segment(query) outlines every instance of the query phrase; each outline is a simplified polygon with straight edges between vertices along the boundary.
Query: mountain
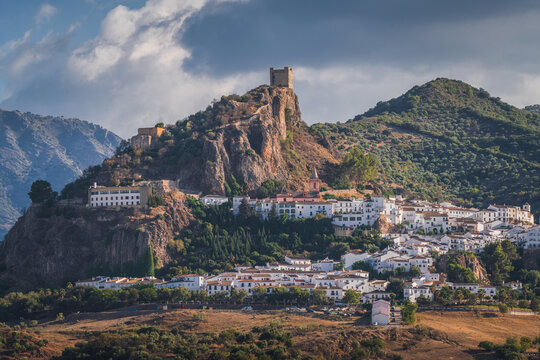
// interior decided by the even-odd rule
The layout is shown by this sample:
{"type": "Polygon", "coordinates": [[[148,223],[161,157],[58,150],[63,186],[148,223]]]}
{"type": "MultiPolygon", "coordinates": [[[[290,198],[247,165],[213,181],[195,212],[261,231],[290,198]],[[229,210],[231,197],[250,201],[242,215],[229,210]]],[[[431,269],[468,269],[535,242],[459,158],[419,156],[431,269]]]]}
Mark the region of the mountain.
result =
{"type": "Polygon", "coordinates": [[[540,116],[532,112],[519,109],[490,96],[485,90],[475,88],[461,81],[440,78],[420,86],[416,86],[398,98],[379,103],[367,112],[343,124],[317,124],[311,127],[312,134],[321,139],[330,140],[334,148],[344,151],[354,146],[374,155],[379,159],[381,170],[380,182],[387,193],[402,194],[406,196],[419,196],[436,200],[450,200],[462,205],[483,207],[491,203],[522,204],[529,201],[538,217],[540,208],[540,116]]]}
{"type": "Polygon", "coordinates": [[[28,206],[30,202],[27,194],[33,181],[37,179],[44,179],[50,182],[55,190],[59,191],[66,184],[80,176],[87,167],[100,163],[106,158],[112,155],[121,140],[118,136],[97,125],[76,119],[71,119],[60,117],[44,116],[0,109],[0,238],[1,240],[20,215],[20,210],[28,206]]]}
{"type": "Polygon", "coordinates": [[[316,166],[323,179],[332,165],[338,162],[332,150],[318,143],[310,133],[307,125],[301,121],[301,114],[297,97],[292,89],[266,86],[261,86],[241,96],[236,95],[224,96],[205,110],[167,127],[168,133],[161,137],[159,147],[145,151],[128,148],[107,160],[91,174],[66,187],[63,192],[64,197],[84,197],[90,183],[95,181],[102,185],[113,185],[122,181],[141,180],[160,180],[165,179],[177,181],[180,188],[215,194],[238,194],[244,191],[254,193],[261,183],[269,179],[283,181],[290,190],[304,190],[304,186],[311,173],[312,166],[316,166]]]}

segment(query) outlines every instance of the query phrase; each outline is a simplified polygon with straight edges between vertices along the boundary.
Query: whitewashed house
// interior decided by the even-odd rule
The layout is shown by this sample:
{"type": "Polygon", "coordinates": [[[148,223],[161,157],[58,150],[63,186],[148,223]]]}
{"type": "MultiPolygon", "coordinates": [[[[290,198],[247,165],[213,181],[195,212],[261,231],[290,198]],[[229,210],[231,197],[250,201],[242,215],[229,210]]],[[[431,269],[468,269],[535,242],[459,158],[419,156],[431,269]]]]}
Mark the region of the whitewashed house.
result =
{"type": "Polygon", "coordinates": [[[372,309],[371,325],[388,325],[390,322],[390,302],[383,300],[376,300],[373,304],[372,309]]]}

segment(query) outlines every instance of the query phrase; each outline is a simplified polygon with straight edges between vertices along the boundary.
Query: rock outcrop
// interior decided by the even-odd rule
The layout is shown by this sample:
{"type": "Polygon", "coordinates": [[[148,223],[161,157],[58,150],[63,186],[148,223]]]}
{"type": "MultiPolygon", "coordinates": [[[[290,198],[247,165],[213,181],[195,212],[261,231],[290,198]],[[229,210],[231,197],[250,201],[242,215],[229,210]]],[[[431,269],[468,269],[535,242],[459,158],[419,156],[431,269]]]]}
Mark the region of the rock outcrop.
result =
{"type": "Polygon", "coordinates": [[[381,214],[373,226],[375,229],[379,230],[381,234],[389,234],[394,233],[392,234],[400,233],[401,229],[397,226],[393,224],[389,221],[388,220],[384,214],[381,214]]]}
{"type": "Polygon", "coordinates": [[[236,184],[249,192],[255,192],[261,183],[269,179],[285,181],[289,190],[303,191],[312,167],[316,166],[323,181],[330,165],[339,162],[331,150],[319,144],[302,121],[297,97],[292,89],[266,86],[261,86],[241,96],[233,95],[223,98],[205,110],[167,127],[169,133],[161,138],[157,148],[147,151],[128,149],[105,161],[100,170],[91,175],[77,193],[68,196],[84,196],[85,187],[93,180],[103,185],[113,185],[125,179],[141,179],[152,180],[167,179],[176,181],[180,189],[199,191],[205,193],[224,194],[236,184]]]}
{"type": "Polygon", "coordinates": [[[463,267],[471,269],[475,279],[485,284],[489,284],[488,274],[484,266],[480,260],[475,256],[470,254],[464,253],[450,253],[442,256],[437,262],[437,270],[440,272],[448,273],[448,265],[451,258],[455,259],[458,264],[463,267]]]}
{"type": "Polygon", "coordinates": [[[145,274],[149,252],[152,253],[156,265],[167,264],[170,260],[168,244],[176,235],[180,234],[193,218],[185,203],[185,196],[174,191],[163,197],[165,205],[154,208],[143,209],[135,208],[110,209],[102,208],[88,208],[60,203],[49,207],[45,205],[32,205],[25,214],[18,220],[1,245],[1,262],[5,270],[0,277],[2,288],[30,289],[39,286],[63,286],[68,281],[75,281],[86,277],[91,274],[145,274]]]}

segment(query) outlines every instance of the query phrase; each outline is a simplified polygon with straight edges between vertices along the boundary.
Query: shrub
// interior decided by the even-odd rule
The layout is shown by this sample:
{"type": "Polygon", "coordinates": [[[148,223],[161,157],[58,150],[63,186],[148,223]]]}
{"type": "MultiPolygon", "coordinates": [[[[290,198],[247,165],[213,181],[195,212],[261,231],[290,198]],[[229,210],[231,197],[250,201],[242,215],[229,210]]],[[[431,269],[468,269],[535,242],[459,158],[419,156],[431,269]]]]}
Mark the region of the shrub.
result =
{"type": "Polygon", "coordinates": [[[494,350],[495,349],[495,345],[493,342],[489,341],[481,341],[478,346],[483,349],[490,352],[494,350]]]}

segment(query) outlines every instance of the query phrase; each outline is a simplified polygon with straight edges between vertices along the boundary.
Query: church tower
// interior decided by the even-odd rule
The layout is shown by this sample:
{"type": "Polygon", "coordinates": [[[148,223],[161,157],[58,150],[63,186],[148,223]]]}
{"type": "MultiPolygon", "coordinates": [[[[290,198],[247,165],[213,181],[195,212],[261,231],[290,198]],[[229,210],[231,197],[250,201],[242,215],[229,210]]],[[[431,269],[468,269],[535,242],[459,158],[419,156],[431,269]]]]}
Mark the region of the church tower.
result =
{"type": "Polygon", "coordinates": [[[317,171],[315,167],[312,168],[312,173],[311,178],[309,182],[309,192],[312,193],[317,193],[317,195],[320,191],[320,180],[318,177],[317,171]]]}

